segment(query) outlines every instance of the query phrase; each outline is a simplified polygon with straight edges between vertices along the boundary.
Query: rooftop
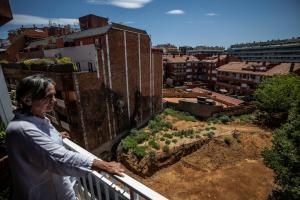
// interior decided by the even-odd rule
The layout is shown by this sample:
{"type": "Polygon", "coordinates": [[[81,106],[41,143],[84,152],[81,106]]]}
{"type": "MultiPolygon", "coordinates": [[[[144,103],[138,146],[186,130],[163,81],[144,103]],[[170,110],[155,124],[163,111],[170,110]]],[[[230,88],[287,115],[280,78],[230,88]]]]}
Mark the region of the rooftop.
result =
{"type": "Polygon", "coordinates": [[[195,56],[177,55],[166,55],[162,58],[165,60],[169,63],[178,63],[193,62],[199,62],[199,58],[198,60],[195,56]]]}
{"type": "Polygon", "coordinates": [[[229,72],[233,72],[246,74],[259,75],[266,76],[281,75],[288,74],[290,71],[292,66],[294,65],[293,69],[291,70],[294,72],[300,70],[300,63],[284,63],[274,64],[270,63],[252,62],[230,62],[230,63],[223,65],[217,69],[218,71],[229,72]]]}

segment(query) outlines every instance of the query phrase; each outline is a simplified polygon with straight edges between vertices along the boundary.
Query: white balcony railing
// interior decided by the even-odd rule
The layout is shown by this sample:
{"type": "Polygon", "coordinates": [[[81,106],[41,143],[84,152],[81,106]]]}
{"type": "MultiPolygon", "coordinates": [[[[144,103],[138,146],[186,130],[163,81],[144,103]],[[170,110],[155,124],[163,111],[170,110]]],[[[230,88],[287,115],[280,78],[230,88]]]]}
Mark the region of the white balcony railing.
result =
{"type": "MultiPolygon", "coordinates": [[[[78,178],[74,188],[78,198],[82,200],[103,200],[101,199],[110,200],[112,199],[117,200],[122,199],[137,200],[168,200],[166,198],[125,174],[124,173],[124,177],[120,177],[103,172],[98,172],[94,171],[86,177],[82,178],[78,178]]],[[[64,139],[64,145],[69,149],[78,152],[87,156],[99,159],[94,155],[67,139],[64,139]]]]}
{"type": "Polygon", "coordinates": [[[64,108],[65,108],[65,104],[64,100],[63,100],[56,98],[57,106],[64,108]]]}

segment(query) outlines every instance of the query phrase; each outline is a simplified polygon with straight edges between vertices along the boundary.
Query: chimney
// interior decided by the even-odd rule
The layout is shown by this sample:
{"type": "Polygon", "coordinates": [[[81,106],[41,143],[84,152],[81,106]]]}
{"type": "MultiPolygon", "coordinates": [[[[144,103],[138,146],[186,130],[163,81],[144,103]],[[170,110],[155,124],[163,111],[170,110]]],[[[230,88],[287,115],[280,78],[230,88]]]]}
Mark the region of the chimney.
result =
{"type": "Polygon", "coordinates": [[[294,70],[294,63],[291,63],[290,67],[289,72],[293,72],[294,70]]]}

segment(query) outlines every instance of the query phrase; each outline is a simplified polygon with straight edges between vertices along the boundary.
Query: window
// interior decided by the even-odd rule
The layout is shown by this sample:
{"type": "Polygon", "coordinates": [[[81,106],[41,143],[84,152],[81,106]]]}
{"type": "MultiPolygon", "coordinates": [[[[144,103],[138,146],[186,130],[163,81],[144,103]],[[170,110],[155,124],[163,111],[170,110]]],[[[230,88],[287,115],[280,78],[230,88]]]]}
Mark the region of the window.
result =
{"type": "Polygon", "coordinates": [[[93,66],[91,62],[88,62],[88,69],[91,73],[93,70],[93,66]]]}
{"type": "Polygon", "coordinates": [[[95,45],[97,45],[98,47],[99,43],[99,39],[97,37],[95,40],[95,45]]]}
{"type": "Polygon", "coordinates": [[[80,62],[76,62],[77,70],[77,71],[81,71],[80,62]]]}

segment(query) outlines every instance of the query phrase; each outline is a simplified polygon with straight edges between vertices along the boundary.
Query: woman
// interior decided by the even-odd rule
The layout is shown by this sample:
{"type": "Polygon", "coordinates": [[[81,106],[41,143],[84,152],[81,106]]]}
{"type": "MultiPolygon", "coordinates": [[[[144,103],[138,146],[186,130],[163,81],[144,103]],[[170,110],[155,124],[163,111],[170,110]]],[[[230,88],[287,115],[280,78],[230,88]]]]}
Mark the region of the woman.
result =
{"type": "Polygon", "coordinates": [[[61,136],[45,116],[46,112],[52,111],[56,102],[55,95],[55,84],[52,80],[41,75],[35,75],[24,78],[19,84],[16,93],[16,98],[20,107],[16,110],[14,119],[9,124],[7,128],[7,140],[8,152],[14,188],[14,199],[39,199],[48,200],[61,199],[65,200],[72,199],[76,199],[72,184],[68,176],[73,176],[77,177],[86,175],[92,170],[102,170],[122,176],[124,170],[119,163],[113,162],[107,162],[90,158],[84,155],[66,149],[63,145],[61,136]]]}

